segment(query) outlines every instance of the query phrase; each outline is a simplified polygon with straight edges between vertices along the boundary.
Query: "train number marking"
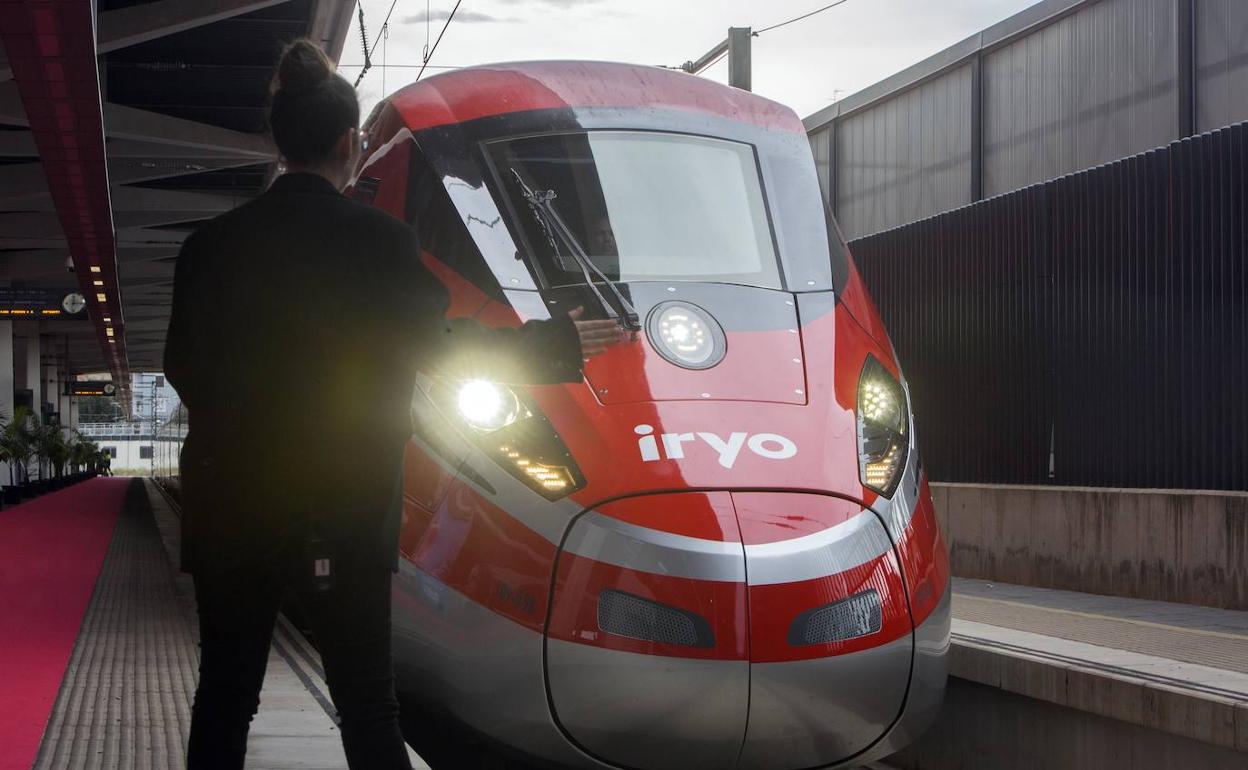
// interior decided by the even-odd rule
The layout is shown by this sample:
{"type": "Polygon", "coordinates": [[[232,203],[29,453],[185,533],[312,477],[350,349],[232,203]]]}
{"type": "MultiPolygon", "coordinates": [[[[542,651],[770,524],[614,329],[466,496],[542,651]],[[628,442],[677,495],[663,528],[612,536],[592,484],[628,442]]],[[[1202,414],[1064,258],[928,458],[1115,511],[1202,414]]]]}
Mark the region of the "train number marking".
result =
{"type": "Polygon", "coordinates": [[[496,579],[496,596],[502,602],[510,606],[516,611],[531,616],[536,610],[536,599],[530,592],[515,587],[508,583],[496,579]]]}
{"type": "Polygon", "coordinates": [[[732,432],[726,439],[715,433],[707,432],[685,433],[665,433],[655,436],[653,426],[639,423],[633,430],[639,436],[638,447],[643,462],[656,462],[664,459],[677,460],[686,458],[686,444],[700,440],[718,454],[718,462],[722,467],[732,469],[743,448],[747,448],[756,455],[765,459],[782,460],[791,458],[797,454],[797,446],[792,440],[782,435],[771,433],[750,434],[743,432],[732,432]]]}

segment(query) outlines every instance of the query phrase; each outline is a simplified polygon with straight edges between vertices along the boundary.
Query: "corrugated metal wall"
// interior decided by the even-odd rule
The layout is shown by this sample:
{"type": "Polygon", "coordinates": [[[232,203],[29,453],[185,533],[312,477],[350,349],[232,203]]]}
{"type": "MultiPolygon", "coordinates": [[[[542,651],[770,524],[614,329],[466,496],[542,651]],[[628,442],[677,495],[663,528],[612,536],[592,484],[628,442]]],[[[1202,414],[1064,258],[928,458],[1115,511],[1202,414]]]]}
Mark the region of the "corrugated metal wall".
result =
{"type": "Polygon", "coordinates": [[[1197,73],[1198,112],[1197,123],[1199,130],[1206,131],[1248,119],[1248,3],[1243,0],[1198,0],[1196,5],[1197,73]]]}
{"type": "Polygon", "coordinates": [[[971,107],[972,85],[971,66],[964,66],[868,109],[857,112],[837,124],[835,139],[835,208],[840,224],[849,234],[872,232],[970,203],[972,199],[971,153],[971,107]]]}
{"type": "Polygon", "coordinates": [[[885,230],[972,202],[1155,148],[1198,131],[1206,131],[1248,119],[1248,0],[1043,0],[1036,7],[960,43],[897,76],[829,108],[829,122],[811,126],[811,145],[828,167],[820,170],[823,187],[846,234],[852,238],[885,230]]]}
{"type": "Polygon", "coordinates": [[[1102,0],[983,56],[984,198],[1155,148],[1178,137],[1176,82],[1176,16],[1174,0],[1102,0]]]}
{"type": "Polygon", "coordinates": [[[1242,490],[1248,487],[1248,127],[1244,123],[1094,169],[1027,188],[850,243],[853,253],[889,328],[911,386],[920,442],[931,477],[941,481],[1242,490]]]}

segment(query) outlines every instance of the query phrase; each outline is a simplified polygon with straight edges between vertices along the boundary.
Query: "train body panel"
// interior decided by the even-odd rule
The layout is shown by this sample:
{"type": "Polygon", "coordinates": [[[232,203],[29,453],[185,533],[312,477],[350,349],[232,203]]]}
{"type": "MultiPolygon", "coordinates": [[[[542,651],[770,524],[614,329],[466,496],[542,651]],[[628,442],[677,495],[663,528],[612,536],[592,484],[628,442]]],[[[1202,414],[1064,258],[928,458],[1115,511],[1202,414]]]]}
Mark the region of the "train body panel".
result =
{"type": "Polygon", "coordinates": [[[475,68],[423,80],[384,101],[369,121],[373,148],[359,169],[352,193],[413,224],[429,268],[450,290],[450,314],[505,328],[580,307],[634,326],[633,338],[587,363],[582,382],[519,386],[468,373],[422,375],[412,402],[415,433],[405,456],[401,564],[394,591],[396,669],[402,691],[535,758],[583,768],[810,768],[868,761],[906,745],[933,719],[943,692],[949,629],[949,565],[921,465],[903,376],[882,324],[821,197],[801,122],[789,110],[750,94],[659,69],[599,63],[543,62],[475,68]]]}

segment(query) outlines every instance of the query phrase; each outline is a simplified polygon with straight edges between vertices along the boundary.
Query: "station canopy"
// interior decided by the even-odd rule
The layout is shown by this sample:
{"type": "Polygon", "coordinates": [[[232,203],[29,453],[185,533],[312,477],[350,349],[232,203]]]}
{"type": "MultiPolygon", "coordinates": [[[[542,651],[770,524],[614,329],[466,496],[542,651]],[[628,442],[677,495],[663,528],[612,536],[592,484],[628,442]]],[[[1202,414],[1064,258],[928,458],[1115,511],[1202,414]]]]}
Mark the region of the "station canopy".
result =
{"type": "Polygon", "coordinates": [[[118,384],[127,383],[129,371],[159,370],[170,309],[174,268],[181,242],[201,223],[259,194],[275,171],[275,152],[265,134],[265,113],[274,65],[285,42],[304,35],[320,42],[335,61],[340,55],[356,3],[345,0],[104,0],[95,3],[0,0],[0,316],[39,324],[70,374],[110,371],[118,384]],[[81,294],[85,307],[74,313],[69,294],[81,294]]]}

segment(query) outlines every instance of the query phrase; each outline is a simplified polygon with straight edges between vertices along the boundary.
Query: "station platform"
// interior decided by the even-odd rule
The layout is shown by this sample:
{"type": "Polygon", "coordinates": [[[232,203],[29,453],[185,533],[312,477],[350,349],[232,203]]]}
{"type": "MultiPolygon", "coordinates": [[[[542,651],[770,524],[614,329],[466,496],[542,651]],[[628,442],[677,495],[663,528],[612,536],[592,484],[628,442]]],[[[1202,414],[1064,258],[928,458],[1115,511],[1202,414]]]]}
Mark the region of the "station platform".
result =
{"type": "MultiPolygon", "coordinates": [[[[1248,767],[1248,613],[955,579],[950,688],[942,721],[908,751],[871,767],[932,768],[1019,766],[1018,754],[1045,759],[1036,767],[1248,767]],[[1009,746],[1015,758],[994,764],[994,743],[1009,746]]],[[[158,487],[145,480],[100,477],[0,512],[0,685],[0,770],[39,768],[182,768],[197,666],[196,625],[190,580],[174,568],[179,526],[175,511],[158,487]]],[[[318,656],[298,630],[282,617],[275,632],[260,711],[251,730],[248,768],[345,768],[345,761],[318,656]]],[[[412,751],[413,767],[424,770],[468,766],[429,754],[429,763],[412,751]]]]}
{"type": "MultiPolygon", "coordinates": [[[[4,696],[0,701],[0,770],[79,768],[182,768],[184,761],[198,662],[197,632],[190,578],[174,569],[179,524],[171,507],[154,483],[139,479],[99,478],[0,512],[0,667],[4,696]]],[[[259,712],[249,734],[248,767],[276,770],[336,770],[346,767],[332,705],[315,650],[283,617],[274,635],[259,712]]],[[[414,769],[429,770],[429,765],[411,751],[414,769]]]]}

